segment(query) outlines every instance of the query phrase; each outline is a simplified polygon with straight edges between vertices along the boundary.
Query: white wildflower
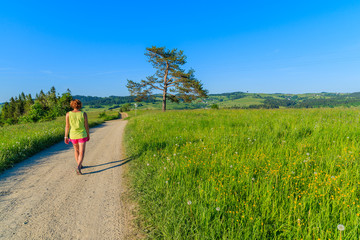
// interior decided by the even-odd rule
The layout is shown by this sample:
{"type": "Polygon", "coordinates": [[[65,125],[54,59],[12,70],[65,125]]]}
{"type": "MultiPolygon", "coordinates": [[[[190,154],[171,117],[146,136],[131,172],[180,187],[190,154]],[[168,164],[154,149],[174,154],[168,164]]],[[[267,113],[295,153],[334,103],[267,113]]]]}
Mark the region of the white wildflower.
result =
{"type": "Polygon", "coordinates": [[[340,231],[344,231],[345,230],[345,226],[341,224],[340,223],[337,227],[338,230],[340,231]]]}

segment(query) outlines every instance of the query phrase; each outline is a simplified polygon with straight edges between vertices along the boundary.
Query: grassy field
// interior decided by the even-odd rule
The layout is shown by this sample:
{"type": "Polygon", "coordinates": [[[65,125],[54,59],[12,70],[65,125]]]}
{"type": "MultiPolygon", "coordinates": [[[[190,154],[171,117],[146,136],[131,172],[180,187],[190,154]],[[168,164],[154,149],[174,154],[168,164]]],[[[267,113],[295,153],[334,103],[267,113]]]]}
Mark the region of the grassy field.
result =
{"type": "Polygon", "coordinates": [[[132,177],[135,197],[139,201],[142,226],[148,233],[149,238],[164,239],[357,239],[360,233],[359,225],[360,215],[360,173],[359,150],[360,144],[359,109],[345,109],[212,110],[203,110],[156,112],[130,117],[126,133],[128,154],[137,157],[132,161],[130,173],[132,177]],[[336,228],[340,224],[345,225],[345,230],[341,232],[336,228]]]}
{"type": "MultiPolygon", "coordinates": [[[[0,172],[7,168],[11,167],[16,163],[23,160],[44,149],[62,140],[64,136],[65,121],[65,117],[60,117],[53,121],[36,123],[5,126],[0,128],[0,172]]],[[[107,116],[102,118],[98,117],[100,112],[91,111],[93,112],[88,112],[89,123],[90,127],[97,125],[107,120],[113,119],[118,117],[118,111],[106,111],[107,116]]]]}
{"type": "Polygon", "coordinates": [[[263,103],[265,101],[262,99],[255,98],[249,97],[245,97],[243,98],[227,101],[219,102],[218,104],[220,108],[233,107],[247,107],[250,105],[258,105],[263,103]]]}

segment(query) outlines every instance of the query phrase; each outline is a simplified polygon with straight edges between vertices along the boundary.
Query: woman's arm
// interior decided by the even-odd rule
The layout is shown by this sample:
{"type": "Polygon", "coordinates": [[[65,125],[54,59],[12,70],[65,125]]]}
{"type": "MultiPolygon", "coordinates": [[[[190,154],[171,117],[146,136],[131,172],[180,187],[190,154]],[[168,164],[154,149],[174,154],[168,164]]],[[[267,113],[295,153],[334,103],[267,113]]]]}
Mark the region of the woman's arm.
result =
{"type": "Polygon", "coordinates": [[[84,112],[84,122],[88,138],[88,142],[90,140],[90,136],[89,129],[88,120],[86,112],[84,112]]]}
{"type": "Polygon", "coordinates": [[[69,113],[66,114],[66,118],[65,133],[64,141],[67,145],[69,142],[68,136],[70,127],[69,120],[69,113]]]}

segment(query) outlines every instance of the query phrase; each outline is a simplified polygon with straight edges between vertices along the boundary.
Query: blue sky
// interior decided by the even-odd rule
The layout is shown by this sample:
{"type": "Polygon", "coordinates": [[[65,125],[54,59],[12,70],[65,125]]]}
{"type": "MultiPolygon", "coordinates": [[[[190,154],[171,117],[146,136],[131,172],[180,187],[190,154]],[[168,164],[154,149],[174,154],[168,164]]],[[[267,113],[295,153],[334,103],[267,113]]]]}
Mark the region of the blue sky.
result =
{"type": "Polygon", "coordinates": [[[59,92],[64,92],[68,87],[74,94],[98,96],[129,95],[125,86],[127,78],[138,81],[155,72],[144,56],[145,48],[155,45],[181,49],[189,59],[186,68],[193,67],[196,71],[195,76],[203,82],[204,86],[211,93],[242,91],[271,93],[338,92],[351,92],[360,91],[360,1],[311,1],[137,1],[0,1],[0,102],[8,101],[10,97],[22,92],[35,94],[42,89],[48,91],[54,85],[59,92]]]}

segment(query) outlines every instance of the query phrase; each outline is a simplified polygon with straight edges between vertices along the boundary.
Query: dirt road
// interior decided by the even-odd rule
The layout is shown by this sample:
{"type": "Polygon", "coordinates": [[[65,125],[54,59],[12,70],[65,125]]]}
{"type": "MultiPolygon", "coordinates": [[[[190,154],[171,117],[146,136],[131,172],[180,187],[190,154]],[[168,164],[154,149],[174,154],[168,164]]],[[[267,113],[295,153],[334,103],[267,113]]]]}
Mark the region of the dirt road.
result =
{"type": "Polygon", "coordinates": [[[0,239],[131,239],[136,238],[130,230],[129,221],[131,217],[128,204],[122,199],[122,194],[125,188],[123,174],[126,164],[131,159],[126,159],[123,153],[122,140],[126,120],[115,120],[107,122],[100,126],[91,129],[91,140],[87,143],[82,176],[76,175],[72,144],[67,145],[60,143],[26,160],[0,175],[0,239]]]}

